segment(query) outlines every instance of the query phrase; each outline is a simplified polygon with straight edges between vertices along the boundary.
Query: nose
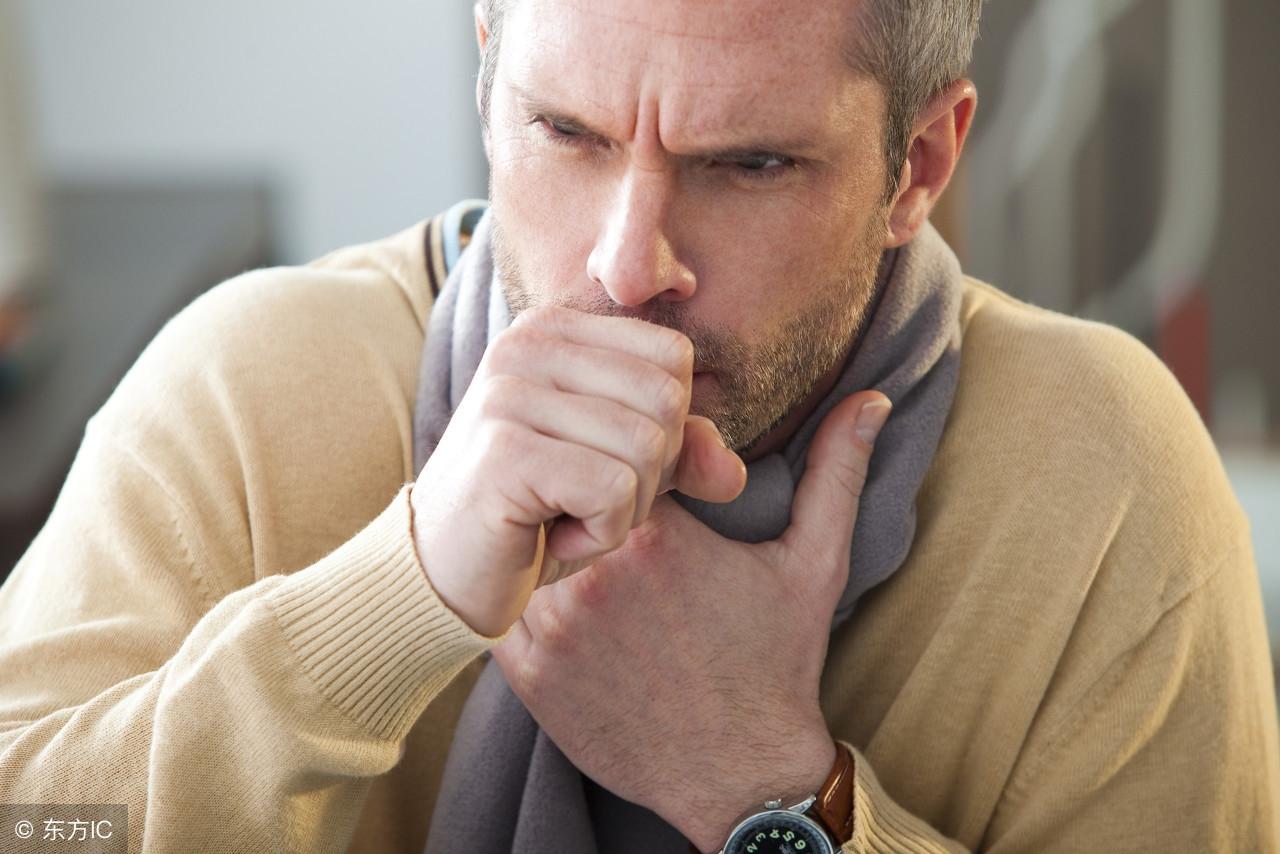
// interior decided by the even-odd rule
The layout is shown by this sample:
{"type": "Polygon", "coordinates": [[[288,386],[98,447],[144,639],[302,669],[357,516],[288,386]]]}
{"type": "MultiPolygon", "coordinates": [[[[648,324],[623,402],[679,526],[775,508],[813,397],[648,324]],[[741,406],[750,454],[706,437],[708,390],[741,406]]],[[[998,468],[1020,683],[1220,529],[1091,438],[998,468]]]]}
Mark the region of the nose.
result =
{"type": "Polygon", "coordinates": [[[696,288],[694,272],[681,261],[670,238],[670,211],[675,190],[669,172],[632,165],[623,176],[612,201],[605,223],[588,258],[587,271],[591,279],[605,290],[616,304],[636,307],[656,297],[671,300],[684,300],[692,296],[696,288]]]}

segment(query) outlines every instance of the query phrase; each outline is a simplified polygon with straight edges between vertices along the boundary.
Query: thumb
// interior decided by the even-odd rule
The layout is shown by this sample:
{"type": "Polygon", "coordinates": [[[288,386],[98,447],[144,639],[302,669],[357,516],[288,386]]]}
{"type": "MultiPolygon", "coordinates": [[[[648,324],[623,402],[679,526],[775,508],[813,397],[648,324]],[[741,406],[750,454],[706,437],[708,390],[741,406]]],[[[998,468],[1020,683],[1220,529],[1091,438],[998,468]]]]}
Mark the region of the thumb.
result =
{"type": "Polygon", "coordinates": [[[747,477],[746,467],[740,456],[726,447],[715,424],[708,418],[691,415],[686,419],[681,453],[669,482],[663,484],[660,493],[673,488],[688,496],[711,502],[726,503],[735,499],[744,490],[747,477]]]}
{"type": "Polygon", "coordinates": [[[875,439],[890,413],[892,404],[886,396],[876,390],[853,395],[840,403],[823,419],[807,451],[805,471],[795,492],[790,526],[780,539],[786,547],[805,553],[816,559],[847,567],[850,544],[875,439]]]}

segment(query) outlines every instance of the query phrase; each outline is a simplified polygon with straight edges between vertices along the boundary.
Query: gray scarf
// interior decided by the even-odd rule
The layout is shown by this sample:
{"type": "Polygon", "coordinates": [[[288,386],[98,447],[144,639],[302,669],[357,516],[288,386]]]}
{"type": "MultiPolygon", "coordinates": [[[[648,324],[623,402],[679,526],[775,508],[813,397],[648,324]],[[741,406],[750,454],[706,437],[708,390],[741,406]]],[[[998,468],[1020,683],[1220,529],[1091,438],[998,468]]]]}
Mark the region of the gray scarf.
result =
{"type": "MultiPolygon", "coordinates": [[[[855,526],[848,585],[833,615],[832,631],[850,617],[860,595],[892,574],[905,560],[915,534],[915,498],[941,436],[954,394],[959,368],[962,276],[957,258],[928,223],[910,244],[882,256],[876,291],[843,372],[833,389],[781,450],[749,464],[747,488],[735,501],[720,506],[671,493],[690,513],[725,537],[757,543],[778,537],[788,525],[794,487],[803,473],[805,452],[821,420],[840,400],[860,390],[878,389],[894,403],[894,412],[878,437],[855,526]]],[[[688,852],[685,838],[650,811],[614,795],[581,774],[540,729],[507,683],[495,660],[488,660],[458,720],[430,828],[426,854],[520,852],[524,854],[594,854],[598,852],[688,852]]],[[[414,424],[415,473],[422,471],[475,373],[488,342],[505,329],[511,320],[490,252],[490,218],[486,212],[450,273],[430,316],[422,358],[414,424]]],[[[457,239],[446,224],[446,242],[457,239]]],[[[448,223],[460,220],[456,208],[448,223]]]]}

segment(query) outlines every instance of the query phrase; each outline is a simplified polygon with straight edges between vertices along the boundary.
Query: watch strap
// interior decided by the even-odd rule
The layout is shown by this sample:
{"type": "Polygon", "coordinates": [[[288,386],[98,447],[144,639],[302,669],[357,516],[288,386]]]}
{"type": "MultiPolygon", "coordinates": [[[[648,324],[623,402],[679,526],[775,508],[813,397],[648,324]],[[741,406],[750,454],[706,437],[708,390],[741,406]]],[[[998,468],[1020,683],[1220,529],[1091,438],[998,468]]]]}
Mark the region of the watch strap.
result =
{"type": "Polygon", "coordinates": [[[828,777],[817,794],[815,801],[805,813],[818,821],[838,844],[842,845],[852,839],[854,815],[854,760],[850,751],[841,743],[836,741],[837,755],[828,777]]]}

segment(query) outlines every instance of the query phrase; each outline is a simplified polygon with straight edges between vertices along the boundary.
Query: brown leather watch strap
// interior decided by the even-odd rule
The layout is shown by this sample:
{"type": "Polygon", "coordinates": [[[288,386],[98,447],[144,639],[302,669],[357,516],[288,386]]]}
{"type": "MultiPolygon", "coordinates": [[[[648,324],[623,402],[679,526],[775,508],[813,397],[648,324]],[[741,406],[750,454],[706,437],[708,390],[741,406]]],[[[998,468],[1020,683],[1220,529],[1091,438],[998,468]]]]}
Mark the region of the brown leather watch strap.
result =
{"type": "Polygon", "coordinates": [[[854,803],[854,761],[851,752],[837,741],[837,756],[830,773],[817,795],[817,800],[806,812],[825,827],[829,834],[841,845],[849,841],[853,835],[854,803]]]}

